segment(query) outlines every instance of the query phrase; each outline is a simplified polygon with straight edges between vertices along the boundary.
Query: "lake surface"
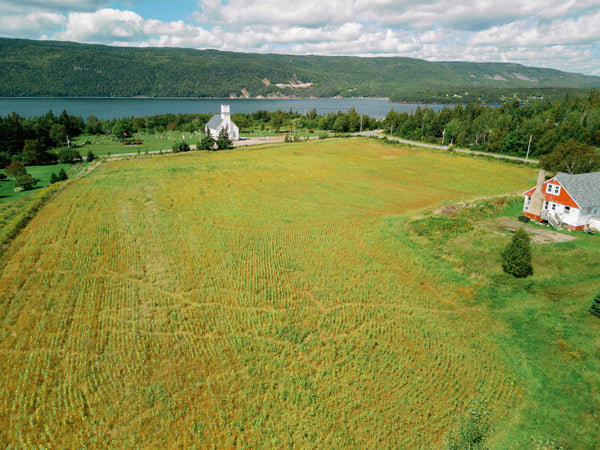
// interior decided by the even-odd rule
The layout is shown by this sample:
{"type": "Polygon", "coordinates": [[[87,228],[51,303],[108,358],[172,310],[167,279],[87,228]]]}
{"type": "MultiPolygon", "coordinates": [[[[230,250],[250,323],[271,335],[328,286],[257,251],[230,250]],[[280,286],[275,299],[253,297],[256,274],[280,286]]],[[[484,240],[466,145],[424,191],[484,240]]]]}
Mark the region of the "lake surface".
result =
{"type": "MultiPolygon", "coordinates": [[[[227,104],[231,106],[231,112],[250,113],[261,110],[273,112],[279,109],[286,112],[291,111],[303,114],[315,109],[318,115],[341,112],[347,112],[354,107],[359,114],[365,114],[374,118],[382,118],[393,109],[397,112],[408,112],[424,105],[405,103],[393,103],[383,99],[359,98],[303,99],[157,99],[135,98],[0,98],[0,116],[4,117],[14,112],[23,117],[37,117],[45,114],[51,109],[56,116],[66,109],[68,114],[77,115],[85,119],[92,113],[100,119],[109,119],[127,117],[140,117],[171,113],[205,113],[209,114],[220,112],[220,104],[227,104]]],[[[431,105],[432,110],[439,111],[444,105],[431,105]]]]}

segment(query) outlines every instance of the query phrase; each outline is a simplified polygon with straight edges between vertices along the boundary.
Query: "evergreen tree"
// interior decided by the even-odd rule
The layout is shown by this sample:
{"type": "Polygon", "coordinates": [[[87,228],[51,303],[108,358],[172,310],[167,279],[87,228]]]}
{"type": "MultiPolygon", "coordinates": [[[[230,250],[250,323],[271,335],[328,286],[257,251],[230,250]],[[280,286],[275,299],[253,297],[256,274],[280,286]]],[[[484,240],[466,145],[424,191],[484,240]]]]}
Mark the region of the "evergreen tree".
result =
{"type": "Polygon", "coordinates": [[[212,150],[215,144],[215,140],[214,139],[207,128],[205,128],[204,133],[200,141],[198,148],[202,150],[212,150]]]}
{"type": "Polygon", "coordinates": [[[233,144],[229,136],[229,132],[228,132],[227,128],[222,128],[220,132],[219,133],[216,143],[219,150],[228,149],[232,148],[233,144]]]}
{"type": "Polygon", "coordinates": [[[521,227],[515,231],[510,241],[505,248],[501,255],[502,257],[502,265],[504,272],[505,272],[517,278],[524,278],[533,274],[533,268],[531,263],[530,238],[526,231],[521,227]]]}
{"type": "Polygon", "coordinates": [[[89,163],[93,161],[95,158],[95,156],[91,149],[87,153],[86,157],[86,161],[89,163]]]}
{"type": "Polygon", "coordinates": [[[591,314],[595,315],[596,317],[600,318],[600,291],[595,297],[593,300],[593,303],[589,310],[591,314]]]}

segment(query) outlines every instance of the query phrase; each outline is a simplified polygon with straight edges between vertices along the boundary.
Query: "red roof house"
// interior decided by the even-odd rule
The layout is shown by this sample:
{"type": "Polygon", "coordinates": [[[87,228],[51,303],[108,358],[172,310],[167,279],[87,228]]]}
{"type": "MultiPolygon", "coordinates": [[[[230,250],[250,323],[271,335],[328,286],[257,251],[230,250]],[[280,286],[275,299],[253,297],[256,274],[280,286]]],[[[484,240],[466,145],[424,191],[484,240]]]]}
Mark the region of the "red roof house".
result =
{"type": "Polygon", "coordinates": [[[546,220],[557,227],[565,226],[573,230],[580,230],[588,228],[600,229],[600,172],[572,175],[560,172],[549,180],[544,182],[545,172],[541,171],[537,186],[524,193],[525,198],[523,210],[523,214],[535,220],[546,220]]]}

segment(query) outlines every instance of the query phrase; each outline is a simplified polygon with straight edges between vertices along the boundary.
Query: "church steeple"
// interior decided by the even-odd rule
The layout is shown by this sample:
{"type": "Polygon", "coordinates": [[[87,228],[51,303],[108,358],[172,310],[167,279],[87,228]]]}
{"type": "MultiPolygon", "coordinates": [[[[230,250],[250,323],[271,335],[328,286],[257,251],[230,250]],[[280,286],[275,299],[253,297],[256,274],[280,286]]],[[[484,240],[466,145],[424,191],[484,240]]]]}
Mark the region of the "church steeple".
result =
{"type": "Polygon", "coordinates": [[[221,119],[229,119],[230,117],[230,105],[221,105],[221,119]]]}

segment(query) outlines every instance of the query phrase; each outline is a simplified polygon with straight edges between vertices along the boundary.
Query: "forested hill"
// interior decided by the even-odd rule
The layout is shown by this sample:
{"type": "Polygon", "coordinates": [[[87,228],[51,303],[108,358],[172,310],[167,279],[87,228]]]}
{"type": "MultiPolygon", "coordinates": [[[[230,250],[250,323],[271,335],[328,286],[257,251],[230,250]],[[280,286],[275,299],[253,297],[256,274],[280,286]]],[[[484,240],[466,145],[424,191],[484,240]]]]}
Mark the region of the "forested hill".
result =
{"type": "Polygon", "coordinates": [[[299,56],[268,54],[253,54],[170,48],[128,48],[49,41],[36,41],[0,38],[0,97],[66,96],[81,97],[192,97],[205,98],[290,96],[301,97],[388,97],[400,100],[432,100],[414,96],[434,94],[439,100],[456,98],[467,90],[493,89],[504,92],[508,89],[529,90],[533,93],[544,90],[600,87],[600,77],[562,72],[555,70],[526,67],[518,64],[441,62],[435,63],[411,58],[389,57],[368,58],[362,57],[299,56]]]}

